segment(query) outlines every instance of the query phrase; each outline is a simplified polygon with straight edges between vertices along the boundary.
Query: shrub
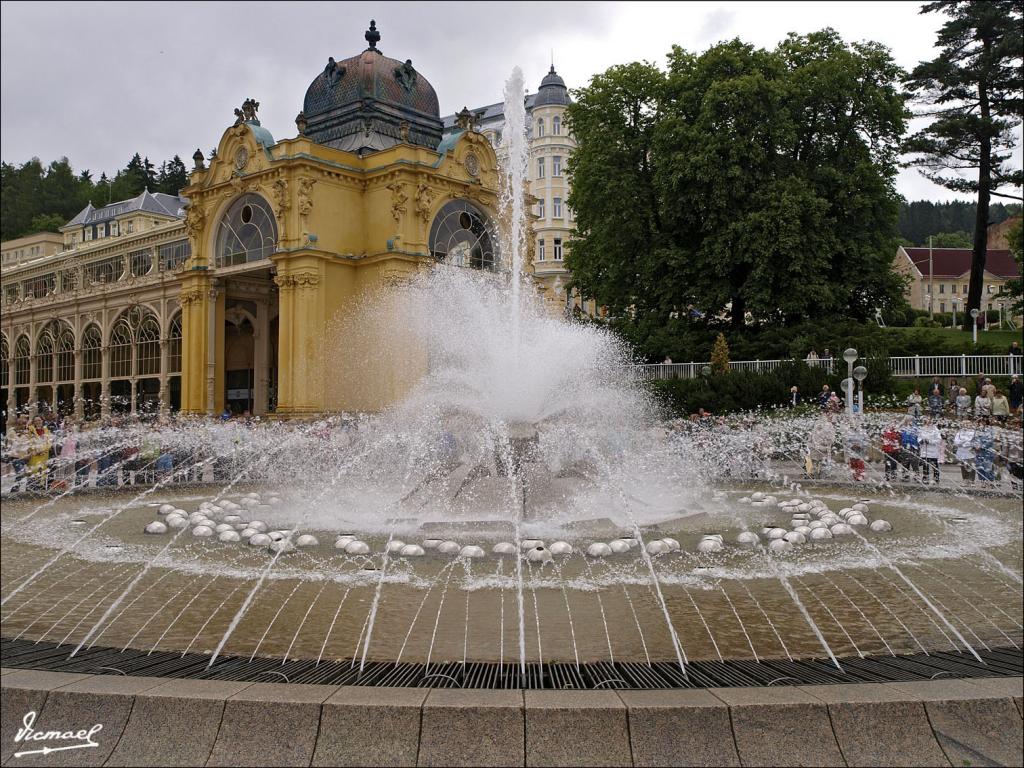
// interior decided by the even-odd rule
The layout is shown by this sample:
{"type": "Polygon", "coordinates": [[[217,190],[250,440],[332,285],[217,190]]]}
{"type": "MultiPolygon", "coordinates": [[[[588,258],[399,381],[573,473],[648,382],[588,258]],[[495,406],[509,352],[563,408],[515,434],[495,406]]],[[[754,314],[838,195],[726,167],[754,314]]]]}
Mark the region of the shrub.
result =
{"type": "Polygon", "coordinates": [[[720,332],[717,337],[712,349],[710,362],[713,373],[722,375],[730,373],[729,358],[729,347],[724,334],[720,332]]]}

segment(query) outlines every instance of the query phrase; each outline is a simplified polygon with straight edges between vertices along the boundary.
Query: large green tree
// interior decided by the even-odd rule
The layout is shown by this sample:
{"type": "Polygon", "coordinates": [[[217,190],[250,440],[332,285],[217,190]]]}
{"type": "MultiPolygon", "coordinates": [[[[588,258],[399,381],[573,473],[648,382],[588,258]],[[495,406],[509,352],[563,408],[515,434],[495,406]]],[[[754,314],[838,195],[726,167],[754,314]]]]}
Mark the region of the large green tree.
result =
{"type": "Polygon", "coordinates": [[[935,59],[918,64],[907,81],[908,88],[930,107],[923,114],[934,118],[929,125],[906,140],[905,150],[911,155],[910,164],[921,167],[925,176],[950,190],[977,194],[976,216],[973,229],[973,252],[967,304],[968,310],[980,308],[986,255],[989,201],[992,195],[1020,199],[1019,191],[1014,195],[1007,191],[1021,187],[1024,175],[1011,164],[1011,151],[1016,144],[1011,130],[1019,125],[1024,101],[1024,77],[1021,70],[1024,47],[1021,7],[1017,0],[942,0],[924,5],[921,13],[941,13],[949,17],[938,33],[937,45],[941,52],[935,59]]]}
{"type": "Polygon", "coordinates": [[[735,329],[750,316],[756,321],[788,321],[839,314],[863,318],[899,299],[899,280],[892,271],[898,201],[893,185],[906,112],[897,84],[902,74],[885,48],[874,44],[846,45],[832,29],[805,36],[792,35],[774,50],[757,49],[738,40],[720,44],[697,56],[674,47],[666,74],[648,63],[616,67],[592,79],[569,108],[569,120],[578,146],[569,163],[573,184],[569,201],[577,215],[577,231],[568,260],[577,288],[618,313],[667,319],[694,312],[709,316],[728,314],[735,329]]]}

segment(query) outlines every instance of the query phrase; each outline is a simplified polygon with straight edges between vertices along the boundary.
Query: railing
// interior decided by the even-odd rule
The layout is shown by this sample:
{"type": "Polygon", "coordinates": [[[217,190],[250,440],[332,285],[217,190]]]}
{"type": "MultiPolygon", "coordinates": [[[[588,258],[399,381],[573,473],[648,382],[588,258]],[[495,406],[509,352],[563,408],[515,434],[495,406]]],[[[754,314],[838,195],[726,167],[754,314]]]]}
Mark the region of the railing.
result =
{"type": "MultiPolygon", "coordinates": [[[[949,355],[945,356],[910,356],[888,357],[888,364],[893,376],[898,378],[941,377],[964,377],[981,375],[998,376],[1022,375],[1022,357],[1018,355],[949,355]]],[[[638,377],[644,381],[670,379],[692,379],[700,377],[703,369],[710,366],[710,362],[689,362],[685,363],[663,363],[637,366],[638,377]]],[[[823,368],[830,373],[842,371],[844,361],[832,358],[823,360],[774,360],[730,361],[730,371],[767,373],[794,362],[803,362],[810,366],[823,368]]],[[[867,362],[872,358],[860,358],[857,363],[867,362]]]]}

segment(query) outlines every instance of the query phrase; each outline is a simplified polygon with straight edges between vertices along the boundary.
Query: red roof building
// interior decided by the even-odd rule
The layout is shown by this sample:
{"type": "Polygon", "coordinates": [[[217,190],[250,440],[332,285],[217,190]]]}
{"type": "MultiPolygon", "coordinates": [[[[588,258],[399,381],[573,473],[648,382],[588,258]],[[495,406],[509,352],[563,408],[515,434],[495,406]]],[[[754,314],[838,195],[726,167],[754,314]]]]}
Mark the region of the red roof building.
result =
{"type": "MultiPolygon", "coordinates": [[[[906,247],[900,246],[897,251],[895,263],[896,270],[910,279],[904,294],[914,309],[929,310],[929,298],[933,303],[932,307],[937,314],[963,310],[967,297],[972,257],[972,250],[968,248],[948,248],[906,247]]],[[[1020,276],[1019,267],[1008,249],[988,249],[986,257],[982,294],[982,309],[997,310],[999,300],[995,298],[1006,281],[1020,276]]]]}

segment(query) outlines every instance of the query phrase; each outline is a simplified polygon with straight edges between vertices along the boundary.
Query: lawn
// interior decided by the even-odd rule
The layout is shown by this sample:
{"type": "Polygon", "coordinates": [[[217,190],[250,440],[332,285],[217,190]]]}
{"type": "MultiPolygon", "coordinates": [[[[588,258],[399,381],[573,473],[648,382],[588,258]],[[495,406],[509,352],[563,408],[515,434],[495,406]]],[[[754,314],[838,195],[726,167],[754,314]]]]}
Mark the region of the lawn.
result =
{"type": "MultiPolygon", "coordinates": [[[[933,338],[937,349],[934,354],[974,354],[971,332],[950,328],[891,327],[883,330],[894,337],[893,342],[897,344],[912,335],[915,339],[933,338]]],[[[993,330],[978,330],[978,352],[982,354],[1007,354],[1012,341],[1017,341],[1024,344],[1021,331],[991,329],[993,330]]]]}

